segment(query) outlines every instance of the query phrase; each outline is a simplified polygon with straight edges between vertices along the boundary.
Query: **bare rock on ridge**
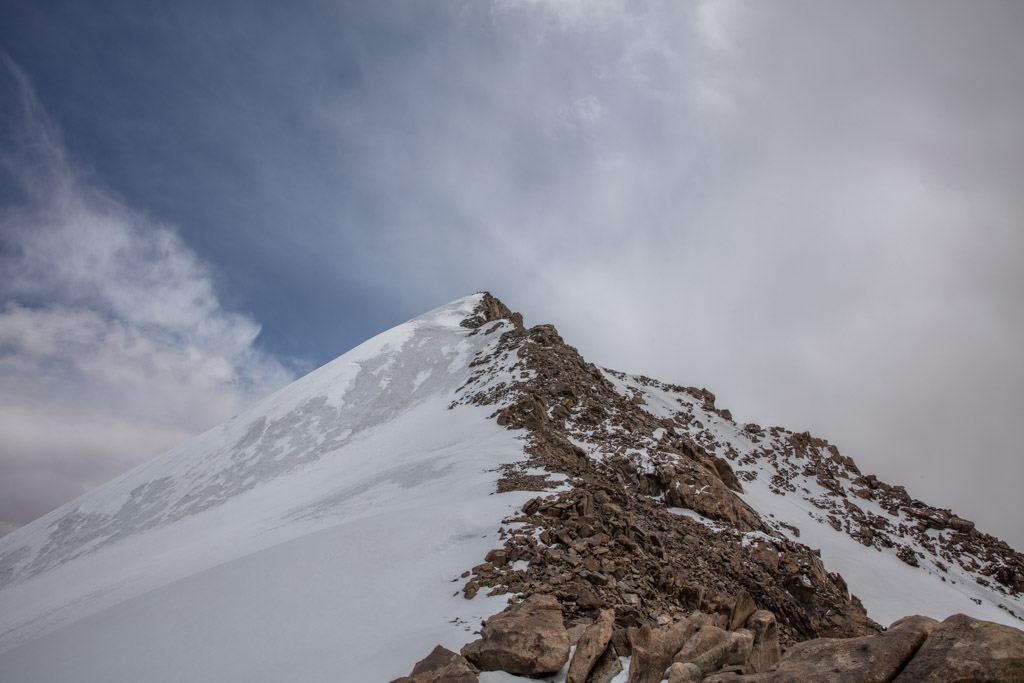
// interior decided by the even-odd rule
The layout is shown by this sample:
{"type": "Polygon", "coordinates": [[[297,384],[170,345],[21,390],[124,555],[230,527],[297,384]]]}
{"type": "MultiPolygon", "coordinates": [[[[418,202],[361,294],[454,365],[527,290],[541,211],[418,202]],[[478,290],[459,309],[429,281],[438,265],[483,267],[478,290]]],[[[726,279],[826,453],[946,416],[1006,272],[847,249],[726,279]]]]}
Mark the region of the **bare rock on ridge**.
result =
{"type": "Polygon", "coordinates": [[[417,663],[409,676],[397,679],[391,683],[478,683],[477,671],[469,664],[465,658],[439,645],[427,657],[417,663]]]}
{"type": "Polygon", "coordinates": [[[530,675],[555,673],[568,661],[570,649],[569,637],[563,623],[561,608],[556,598],[549,595],[533,595],[522,602],[512,606],[488,619],[483,627],[480,639],[463,647],[462,655],[481,670],[502,670],[513,674],[530,675]]]}
{"type": "Polygon", "coordinates": [[[974,619],[961,613],[949,617],[934,628],[916,655],[896,679],[896,683],[963,682],[983,681],[994,683],[1024,683],[1024,632],[1005,625],[974,619]]]}
{"type": "Polygon", "coordinates": [[[569,667],[566,683],[585,683],[590,672],[601,655],[605,652],[612,636],[614,620],[614,610],[601,610],[596,622],[587,627],[581,636],[569,667]]]}
{"type": "MultiPolygon", "coordinates": [[[[846,639],[821,638],[800,643],[788,650],[776,670],[764,680],[776,682],[812,680],[824,683],[888,683],[898,674],[923,644],[938,622],[927,617],[913,616],[898,620],[883,634],[846,639]]],[[[942,678],[934,680],[950,681],[954,679],[942,678]]]]}

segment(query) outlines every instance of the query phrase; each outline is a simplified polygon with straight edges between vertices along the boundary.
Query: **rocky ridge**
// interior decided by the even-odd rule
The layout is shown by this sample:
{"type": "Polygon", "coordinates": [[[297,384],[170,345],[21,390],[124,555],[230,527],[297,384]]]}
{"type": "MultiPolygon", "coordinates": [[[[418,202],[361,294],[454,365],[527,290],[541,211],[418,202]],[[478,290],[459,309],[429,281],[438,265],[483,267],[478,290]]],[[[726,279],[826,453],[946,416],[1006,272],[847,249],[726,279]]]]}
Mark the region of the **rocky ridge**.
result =
{"type": "MultiPolygon", "coordinates": [[[[475,314],[462,323],[476,334],[500,334],[499,344],[471,363],[475,370],[456,402],[495,406],[494,419],[509,429],[524,430],[528,460],[505,466],[498,488],[542,491],[500,530],[505,543],[464,574],[463,594],[470,599],[479,591],[525,597],[524,606],[543,602],[551,629],[558,619],[582,636],[601,623],[610,635],[585,639],[588,666],[612,670],[618,656],[633,655],[630,680],[693,680],[731,666],[718,676],[763,676],[749,680],[799,680],[782,675],[803,649],[796,643],[817,642],[831,653],[856,640],[883,645],[910,627],[894,624],[887,633],[871,620],[839,574],[828,572],[817,552],[798,542],[799,530],[761,516],[740,497],[745,482],[768,476],[774,493],[801,495],[820,511],[820,518],[866,545],[894,549],[902,560],[925,571],[958,567],[1007,596],[1022,591],[1024,559],[1003,543],[974,529],[970,522],[910,498],[906,491],[861,474],[855,464],[822,439],[777,428],[735,424],[707,390],[679,387],[605,370],[588,363],[547,324],[525,329],[520,316],[486,293],[475,314]],[[511,372],[512,384],[496,379],[511,372]],[[763,673],[778,665],[774,679],[763,673]],[[778,652],[789,649],[780,665],[778,652]]],[[[474,665],[533,675],[543,672],[482,659],[473,643],[463,654],[474,665]]],[[[491,641],[499,615],[486,622],[481,643],[491,641]]],[[[579,677],[572,680],[611,680],[593,675],[579,677]]]]}

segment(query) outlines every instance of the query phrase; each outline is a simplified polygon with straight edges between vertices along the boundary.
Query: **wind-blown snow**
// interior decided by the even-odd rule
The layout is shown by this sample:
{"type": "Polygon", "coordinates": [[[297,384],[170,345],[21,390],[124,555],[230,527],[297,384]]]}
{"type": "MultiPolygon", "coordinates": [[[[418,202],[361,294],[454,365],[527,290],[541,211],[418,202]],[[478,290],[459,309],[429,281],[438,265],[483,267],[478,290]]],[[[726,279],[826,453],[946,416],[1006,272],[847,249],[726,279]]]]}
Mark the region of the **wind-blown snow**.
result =
{"type": "Polygon", "coordinates": [[[531,497],[526,491],[494,495],[497,465],[522,459],[522,442],[487,418],[489,410],[472,406],[448,407],[468,377],[468,360],[495,341],[501,332],[473,335],[459,324],[479,302],[479,294],[442,307],[374,338],[269,397],[241,415],[0,540],[0,681],[386,681],[404,674],[438,643],[457,649],[471,638],[481,619],[505,607],[504,597],[464,599],[453,580],[501,542],[496,533],[503,517],[531,497]]]}

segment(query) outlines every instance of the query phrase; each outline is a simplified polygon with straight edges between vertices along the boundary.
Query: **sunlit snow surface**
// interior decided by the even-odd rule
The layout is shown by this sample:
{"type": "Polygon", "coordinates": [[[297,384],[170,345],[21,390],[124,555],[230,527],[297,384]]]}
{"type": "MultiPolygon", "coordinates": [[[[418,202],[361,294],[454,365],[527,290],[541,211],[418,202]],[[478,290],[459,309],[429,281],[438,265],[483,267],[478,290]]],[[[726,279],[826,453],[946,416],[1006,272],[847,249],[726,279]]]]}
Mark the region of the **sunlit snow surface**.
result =
{"type": "Polygon", "coordinates": [[[478,295],[452,303],[372,339],[270,397],[239,416],[0,540],[0,681],[375,681],[402,676],[438,643],[456,649],[473,638],[482,618],[504,608],[505,597],[463,599],[453,579],[503,542],[496,535],[502,519],[535,493],[495,494],[496,465],[523,459],[522,443],[487,417],[494,408],[448,407],[468,377],[468,364],[478,351],[496,343],[501,331],[473,335],[459,324],[480,300],[478,295]]]}

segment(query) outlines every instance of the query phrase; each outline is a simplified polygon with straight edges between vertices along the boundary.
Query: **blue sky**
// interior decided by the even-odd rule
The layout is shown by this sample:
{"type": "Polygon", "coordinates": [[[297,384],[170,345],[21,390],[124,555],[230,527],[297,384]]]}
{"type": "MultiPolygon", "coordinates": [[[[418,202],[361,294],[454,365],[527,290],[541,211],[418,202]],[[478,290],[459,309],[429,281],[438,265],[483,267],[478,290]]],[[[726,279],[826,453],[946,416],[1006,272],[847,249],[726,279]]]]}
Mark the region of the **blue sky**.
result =
{"type": "Polygon", "coordinates": [[[468,293],[487,288],[534,323],[551,322],[594,363],[713,390],[739,420],[813,430],[871,471],[1020,545],[1020,415],[1024,413],[1023,195],[1024,13],[1015,3],[781,3],[534,0],[479,2],[173,2],[7,2],[0,10],[0,135],[0,387],[0,526],[11,529],[231,415],[244,405],[388,327],[468,293]]]}

